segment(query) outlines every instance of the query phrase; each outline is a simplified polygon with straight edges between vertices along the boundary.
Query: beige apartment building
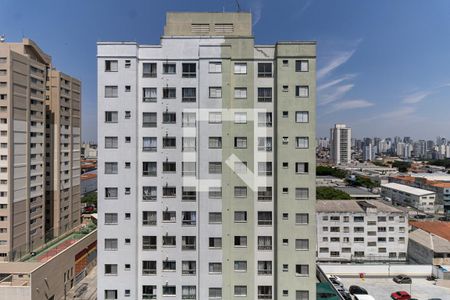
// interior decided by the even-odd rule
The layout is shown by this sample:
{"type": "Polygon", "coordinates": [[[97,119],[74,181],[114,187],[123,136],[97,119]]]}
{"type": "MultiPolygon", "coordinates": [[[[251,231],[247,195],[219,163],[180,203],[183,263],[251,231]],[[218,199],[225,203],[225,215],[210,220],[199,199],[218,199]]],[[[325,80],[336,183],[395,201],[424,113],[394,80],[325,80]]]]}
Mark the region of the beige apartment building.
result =
{"type": "MultiPolygon", "coordinates": [[[[65,209],[66,200],[61,207],[54,205],[59,211],[50,208],[50,202],[46,201],[46,182],[62,181],[64,185],[57,184],[53,186],[66,191],[67,185],[79,184],[79,117],[80,81],[70,80],[75,83],[71,86],[72,96],[67,100],[78,108],[70,112],[74,117],[68,122],[70,134],[64,133],[63,137],[68,139],[67,146],[76,150],[69,153],[70,181],[59,174],[68,170],[63,169],[59,172],[53,172],[46,167],[46,154],[50,156],[50,148],[60,153],[52,152],[55,164],[61,157],[68,158],[64,154],[68,150],[51,145],[51,141],[59,142],[59,131],[46,130],[46,127],[54,128],[51,120],[46,120],[46,109],[52,110],[50,115],[59,115],[60,106],[50,104],[61,100],[53,99],[59,95],[50,91],[59,87],[51,86],[50,80],[57,76],[51,65],[51,57],[43,52],[34,42],[25,38],[19,43],[0,43],[0,207],[0,257],[7,261],[13,261],[44,244],[45,240],[54,236],[52,223],[60,224],[59,219],[63,219],[63,230],[68,222],[70,228],[79,224],[79,211],[79,199],[76,195],[76,187],[71,189],[69,199],[72,203],[70,209],[65,209]],[[46,232],[51,232],[47,237],[46,232]],[[67,213],[71,216],[66,218],[67,213]]],[[[59,125],[63,121],[58,120],[55,124],[59,125]]],[[[58,228],[56,234],[62,231],[58,228]]]]}

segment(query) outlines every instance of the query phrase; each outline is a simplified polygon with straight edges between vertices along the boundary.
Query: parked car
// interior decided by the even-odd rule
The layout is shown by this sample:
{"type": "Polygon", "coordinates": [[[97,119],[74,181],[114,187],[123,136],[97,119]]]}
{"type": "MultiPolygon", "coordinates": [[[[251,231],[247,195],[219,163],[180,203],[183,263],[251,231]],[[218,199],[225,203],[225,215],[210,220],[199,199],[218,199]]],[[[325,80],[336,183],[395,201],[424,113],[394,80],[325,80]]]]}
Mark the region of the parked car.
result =
{"type": "Polygon", "coordinates": [[[95,207],[93,206],[89,206],[85,207],[82,209],[83,213],[91,213],[95,211],[95,207]]]}
{"type": "Polygon", "coordinates": [[[355,294],[354,296],[353,294],[354,300],[374,300],[376,299],[372,296],[367,294],[355,294]]]}
{"type": "Polygon", "coordinates": [[[337,287],[338,286],[342,288],[344,288],[344,286],[341,281],[336,280],[338,279],[330,278],[330,282],[335,286],[337,287]]]}
{"type": "Polygon", "coordinates": [[[335,280],[342,283],[342,282],[341,278],[335,275],[328,275],[329,280],[332,281],[330,280],[335,280]]]}
{"type": "Polygon", "coordinates": [[[349,289],[349,293],[352,295],[368,295],[368,292],[363,288],[355,285],[351,285],[349,289]]]}
{"type": "Polygon", "coordinates": [[[391,299],[396,300],[411,300],[411,295],[405,291],[398,291],[391,294],[391,299]]]}
{"type": "Polygon", "coordinates": [[[393,281],[400,284],[410,284],[412,283],[412,279],[409,276],[405,275],[396,275],[398,276],[393,277],[393,281]]]}

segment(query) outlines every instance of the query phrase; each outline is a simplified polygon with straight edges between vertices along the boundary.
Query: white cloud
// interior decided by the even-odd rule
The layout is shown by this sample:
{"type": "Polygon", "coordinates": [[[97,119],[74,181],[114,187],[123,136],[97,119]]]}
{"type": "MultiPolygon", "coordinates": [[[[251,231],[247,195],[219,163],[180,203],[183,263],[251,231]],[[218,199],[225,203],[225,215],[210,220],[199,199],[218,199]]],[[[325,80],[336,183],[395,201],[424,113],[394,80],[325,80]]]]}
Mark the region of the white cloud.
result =
{"type": "Polygon", "coordinates": [[[418,103],[425,99],[425,98],[429,96],[434,92],[430,91],[420,91],[408,95],[403,98],[402,103],[409,104],[413,104],[418,103]]]}
{"type": "Polygon", "coordinates": [[[325,77],[329,74],[335,69],[344,64],[352,57],[356,50],[356,48],[352,50],[340,52],[333,57],[323,68],[319,69],[317,73],[317,77],[319,80],[325,77]]]}
{"type": "Polygon", "coordinates": [[[256,1],[252,1],[250,5],[251,9],[252,16],[253,22],[253,26],[257,25],[257,24],[260,20],[262,16],[262,13],[263,5],[261,1],[262,0],[254,0],[256,1]]]}
{"type": "Polygon", "coordinates": [[[349,110],[363,108],[374,106],[374,103],[371,102],[363,99],[358,99],[354,100],[349,100],[338,102],[333,104],[331,108],[327,113],[330,113],[338,111],[349,110]]]}
{"type": "Polygon", "coordinates": [[[336,85],[344,81],[352,79],[357,75],[354,74],[346,74],[341,77],[331,81],[321,84],[317,87],[317,91],[321,91],[327,89],[336,85]]]}
{"type": "Polygon", "coordinates": [[[322,98],[322,95],[320,98],[319,105],[325,105],[335,101],[341,98],[342,97],[354,87],[354,84],[345,84],[347,85],[343,85],[337,86],[332,92],[325,94],[322,98]]]}

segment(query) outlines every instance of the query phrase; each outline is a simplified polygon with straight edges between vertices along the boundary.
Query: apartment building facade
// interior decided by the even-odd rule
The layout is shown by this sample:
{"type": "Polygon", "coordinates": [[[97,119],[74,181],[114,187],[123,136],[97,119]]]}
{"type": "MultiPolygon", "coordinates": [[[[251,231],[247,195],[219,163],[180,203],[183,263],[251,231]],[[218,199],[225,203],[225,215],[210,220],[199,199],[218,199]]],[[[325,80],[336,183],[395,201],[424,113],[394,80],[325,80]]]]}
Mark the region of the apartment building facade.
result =
{"type": "Polygon", "coordinates": [[[330,128],[330,157],[331,161],[335,164],[343,164],[351,162],[351,129],[344,124],[335,124],[334,128],[330,128]]]}
{"type": "Polygon", "coordinates": [[[282,42],[269,46],[255,46],[251,28],[251,15],[247,13],[168,13],[161,45],[139,45],[135,43],[98,43],[98,173],[99,223],[98,240],[99,250],[98,299],[160,299],[169,295],[176,299],[315,299],[315,171],[315,73],[316,67],[315,42],[282,42]]]}
{"type": "Polygon", "coordinates": [[[435,213],[435,207],[436,193],[432,191],[422,189],[413,187],[407,185],[390,182],[392,183],[381,184],[381,196],[394,204],[413,207],[426,213],[433,214],[435,213]]]}
{"type": "Polygon", "coordinates": [[[374,262],[393,261],[405,261],[407,256],[408,236],[408,217],[406,212],[396,208],[380,200],[319,200],[316,207],[317,213],[317,249],[318,261],[327,262],[359,262],[370,261],[374,262]]]}
{"type": "MultiPolygon", "coordinates": [[[[32,41],[24,38],[20,43],[0,43],[0,109],[1,113],[0,130],[1,149],[0,200],[0,259],[8,261],[13,261],[41,246],[46,240],[46,232],[52,229],[47,226],[46,220],[55,219],[54,215],[48,215],[46,201],[46,182],[54,180],[54,173],[46,170],[46,150],[54,133],[45,129],[49,124],[46,119],[47,102],[52,97],[49,93],[49,78],[51,70],[51,57],[46,54],[32,41]]],[[[79,198],[71,200],[79,202],[79,198]]]]}

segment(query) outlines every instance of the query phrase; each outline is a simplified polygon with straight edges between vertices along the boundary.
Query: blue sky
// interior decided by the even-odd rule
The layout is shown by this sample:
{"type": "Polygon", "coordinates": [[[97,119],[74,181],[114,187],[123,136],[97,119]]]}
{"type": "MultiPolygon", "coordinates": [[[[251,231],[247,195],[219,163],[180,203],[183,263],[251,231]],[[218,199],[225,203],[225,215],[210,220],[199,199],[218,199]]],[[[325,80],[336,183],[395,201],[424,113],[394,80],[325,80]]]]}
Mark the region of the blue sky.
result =
{"type": "MultiPolygon", "coordinates": [[[[336,122],[346,123],[353,128],[354,137],[407,135],[418,138],[433,138],[440,135],[449,137],[450,117],[450,0],[405,0],[401,1],[383,0],[372,1],[350,0],[286,0],[280,1],[240,0],[241,8],[253,13],[256,44],[274,43],[278,40],[317,40],[318,47],[318,136],[327,136],[329,127],[336,122]]],[[[51,55],[57,68],[83,81],[83,140],[92,140],[96,138],[96,42],[130,40],[148,44],[157,44],[162,33],[166,11],[236,11],[235,0],[126,0],[42,0],[36,1],[0,0],[0,34],[6,34],[8,42],[18,41],[24,36],[34,39],[42,49],[51,55]]]]}

